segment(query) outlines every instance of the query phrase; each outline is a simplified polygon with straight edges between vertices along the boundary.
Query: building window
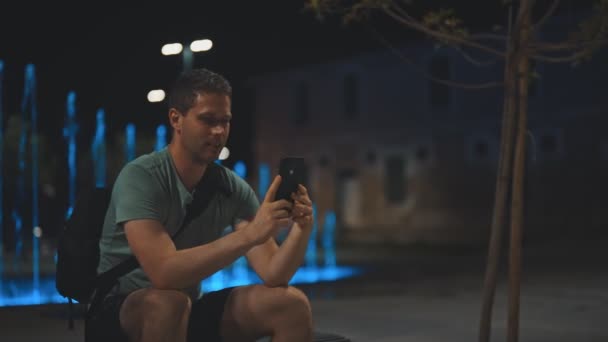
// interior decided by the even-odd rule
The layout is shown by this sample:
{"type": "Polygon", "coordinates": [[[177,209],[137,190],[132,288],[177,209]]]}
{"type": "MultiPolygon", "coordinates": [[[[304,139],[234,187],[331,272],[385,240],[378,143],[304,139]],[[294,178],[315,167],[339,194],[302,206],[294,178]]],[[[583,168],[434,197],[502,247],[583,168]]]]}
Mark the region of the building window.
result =
{"type": "MultiPolygon", "coordinates": [[[[433,107],[447,107],[450,103],[450,89],[447,85],[431,80],[429,89],[430,95],[429,99],[430,103],[433,107]]],[[[450,66],[448,57],[444,56],[434,56],[431,61],[429,73],[433,78],[443,80],[450,80],[451,77],[450,72],[450,66]]]]}
{"type": "Polygon", "coordinates": [[[355,119],[358,115],[359,108],[358,97],[358,80],[355,74],[346,74],[343,81],[344,91],[344,114],[345,118],[350,120],[355,119]]]}
{"type": "Polygon", "coordinates": [[[329,166],[329,158],[326,156],[324,155],[319,158],[319,166],[323,168],[329,166]]]}
{"type": "Polygon", "coordinates": [[[372,151],[369,151],[366,153],[365,160],[368,163],[366,164],[372,165],[376,163],[376,158],[377,160],[376,153],[372,151]]]}
{"type": "Polygon", "coordinates": [[[528,144],[530,150],[528,153],[533,156],[539,156],[541,160],[548,160],[561,158],[564,151],[564,146],[562,132],[558,129],[544,129],[537,134],[532,135],[528,144]]]}
{"type": "Polygon", "coordinates": [[[484,141],[478,141],[473,144],[473,155],[476,159],[483,160],[488,158],[489,154],[489,150],[488,143],[484,141]]]}
{"type": "Polygon", "coordinates": [[[422,162],[420,163],[426,162],[429,158],[430,155],[429,148],[425,146],[420,146],[416,148],[415,154],[415,158],[417,162],[422,162]]]}
{"type": "Polygon", "coordinates": [[[467,153],[468,160],[473,162],[482,161],[492,161],[497,160],[498,156],[497,145],[497,141],[489,136],[476,136],[468,140],[467,147],[468,150],[467,153]]]}
{"type": "Polygon", "coordinates": [[[385,192],[386,198],[389,203],[399,203],[405,200],[406,190],[406,179],[405,160],[402,156],[396,155],[386,157],[385,166],[385,192]]]}
{"type": "Polygon", "coordinates": [[[546,154],[553,154],[557,152],[557,137],[554,135],[549,134],[541,136],[540,143],[540,147],[541,153],[546,154]]]}
{"type": "Polygon", "coordinates": [[[302,81],[296,85],[295,92],[295,97],[293,113],[292,120],[293,124],[300,125],[304,124],[308,121],[309,111],[309,88],[307,83],[302,81]]]}

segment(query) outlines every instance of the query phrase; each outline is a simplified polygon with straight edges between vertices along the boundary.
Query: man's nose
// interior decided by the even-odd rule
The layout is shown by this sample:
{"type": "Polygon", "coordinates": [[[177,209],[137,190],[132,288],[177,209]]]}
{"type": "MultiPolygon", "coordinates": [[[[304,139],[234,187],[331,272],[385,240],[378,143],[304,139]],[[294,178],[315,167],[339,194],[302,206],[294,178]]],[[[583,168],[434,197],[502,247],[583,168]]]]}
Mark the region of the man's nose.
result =
{"type": "Polygon", "coordinates": [[[213,134],[218,135],[220,135],[224,133],[226,129],[227,128],[220,124],[216,125],[214,125],[211,130],[213,134]]]}

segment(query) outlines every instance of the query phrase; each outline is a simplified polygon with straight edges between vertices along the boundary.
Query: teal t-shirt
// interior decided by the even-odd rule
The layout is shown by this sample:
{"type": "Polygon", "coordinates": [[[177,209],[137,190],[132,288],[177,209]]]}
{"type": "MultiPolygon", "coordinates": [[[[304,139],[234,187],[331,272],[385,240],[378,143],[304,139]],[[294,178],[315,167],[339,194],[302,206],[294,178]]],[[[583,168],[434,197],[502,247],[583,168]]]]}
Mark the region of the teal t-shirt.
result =
{"type": "MultiPolygon", "coordinates": [[[[141,156],[127,164],[118,175],[113,187],[111,199],[105,218],[100,244],[100,262],[98,268],[98,273],[106,271],[132,255],[123,228],[125,222],[138,219],[153,219],[162,223],[169,235],[175,234],[180,227],[185,217],[186,207],[194,197],[185,187],[179,178],[169,151],[165,149],[141,156]]],[[[230,194],[218,191],[203,213],[189,223],[174,241],[177,249],[185,249],[211,242],[221,237],[226,227],[233,225],[240,219],[251,220],[255,215],[259,206],[259,202],[253,190],[247,182],[230,170],[226,169],[227,183],[231,190],[230,194]]],[[[111,293],[126,294],[140,288],[151,287],[151,283],[140,267],[119,279],[118,284],[111,293]]],[[[184,290],[194,299],[200,295],[200,287],[198,283],[184,290]]]]}

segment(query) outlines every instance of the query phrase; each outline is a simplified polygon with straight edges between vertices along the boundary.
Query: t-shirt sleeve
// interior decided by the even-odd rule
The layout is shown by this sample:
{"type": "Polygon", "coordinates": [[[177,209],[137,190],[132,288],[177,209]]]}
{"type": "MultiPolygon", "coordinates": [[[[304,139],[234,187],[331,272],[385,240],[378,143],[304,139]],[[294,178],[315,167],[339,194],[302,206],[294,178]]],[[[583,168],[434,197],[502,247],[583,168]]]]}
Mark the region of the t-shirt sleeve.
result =
{"type": "Polygon", "coordinates": [[[119,174],[116,180],[112,194],[116,208],[116,224],[122,224],[128,221],[138,219],[152,219],[162,222],[163,194],[159,183],[150,173],[140,166],[136,165],[127,165],[119,174]]]}
{"type": "Polygon", "coordinates": [[[235,215],[235,223],[244,220],[251,221],[255,216],[259,208],[260,204],[258,199],[255,193],[251,187],[246,181],[239,177],[237,177],[237,193],[239,200],[238,208],[235,215]]]}

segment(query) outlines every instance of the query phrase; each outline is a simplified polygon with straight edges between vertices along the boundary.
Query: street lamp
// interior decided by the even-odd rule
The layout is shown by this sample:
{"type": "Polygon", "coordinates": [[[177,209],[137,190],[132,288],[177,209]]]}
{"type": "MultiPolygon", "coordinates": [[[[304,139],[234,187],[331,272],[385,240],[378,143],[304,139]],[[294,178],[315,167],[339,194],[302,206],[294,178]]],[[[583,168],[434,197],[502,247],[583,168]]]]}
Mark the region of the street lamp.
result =
{"type": "Polygon", "coordinates": [[[151,102],[160,102],[164,100],[165,96],[165,91],[161,89],[156,89],[148,92],[147,97],[148,101],[151,102]]]}
{"type": "Polygon", "coordinates": [[[213,42],[209,39],[203,39],[197,40],[191,42],[188,47],[184,48],[181,43],[171,43],[163,45],[161,49],[161,52],[164,56],[182,54],[182,67],[184,71],[191,70],[193,63],[193,54],[196,52],[202,52],[209,51],[213,46],[213,42]]]}

